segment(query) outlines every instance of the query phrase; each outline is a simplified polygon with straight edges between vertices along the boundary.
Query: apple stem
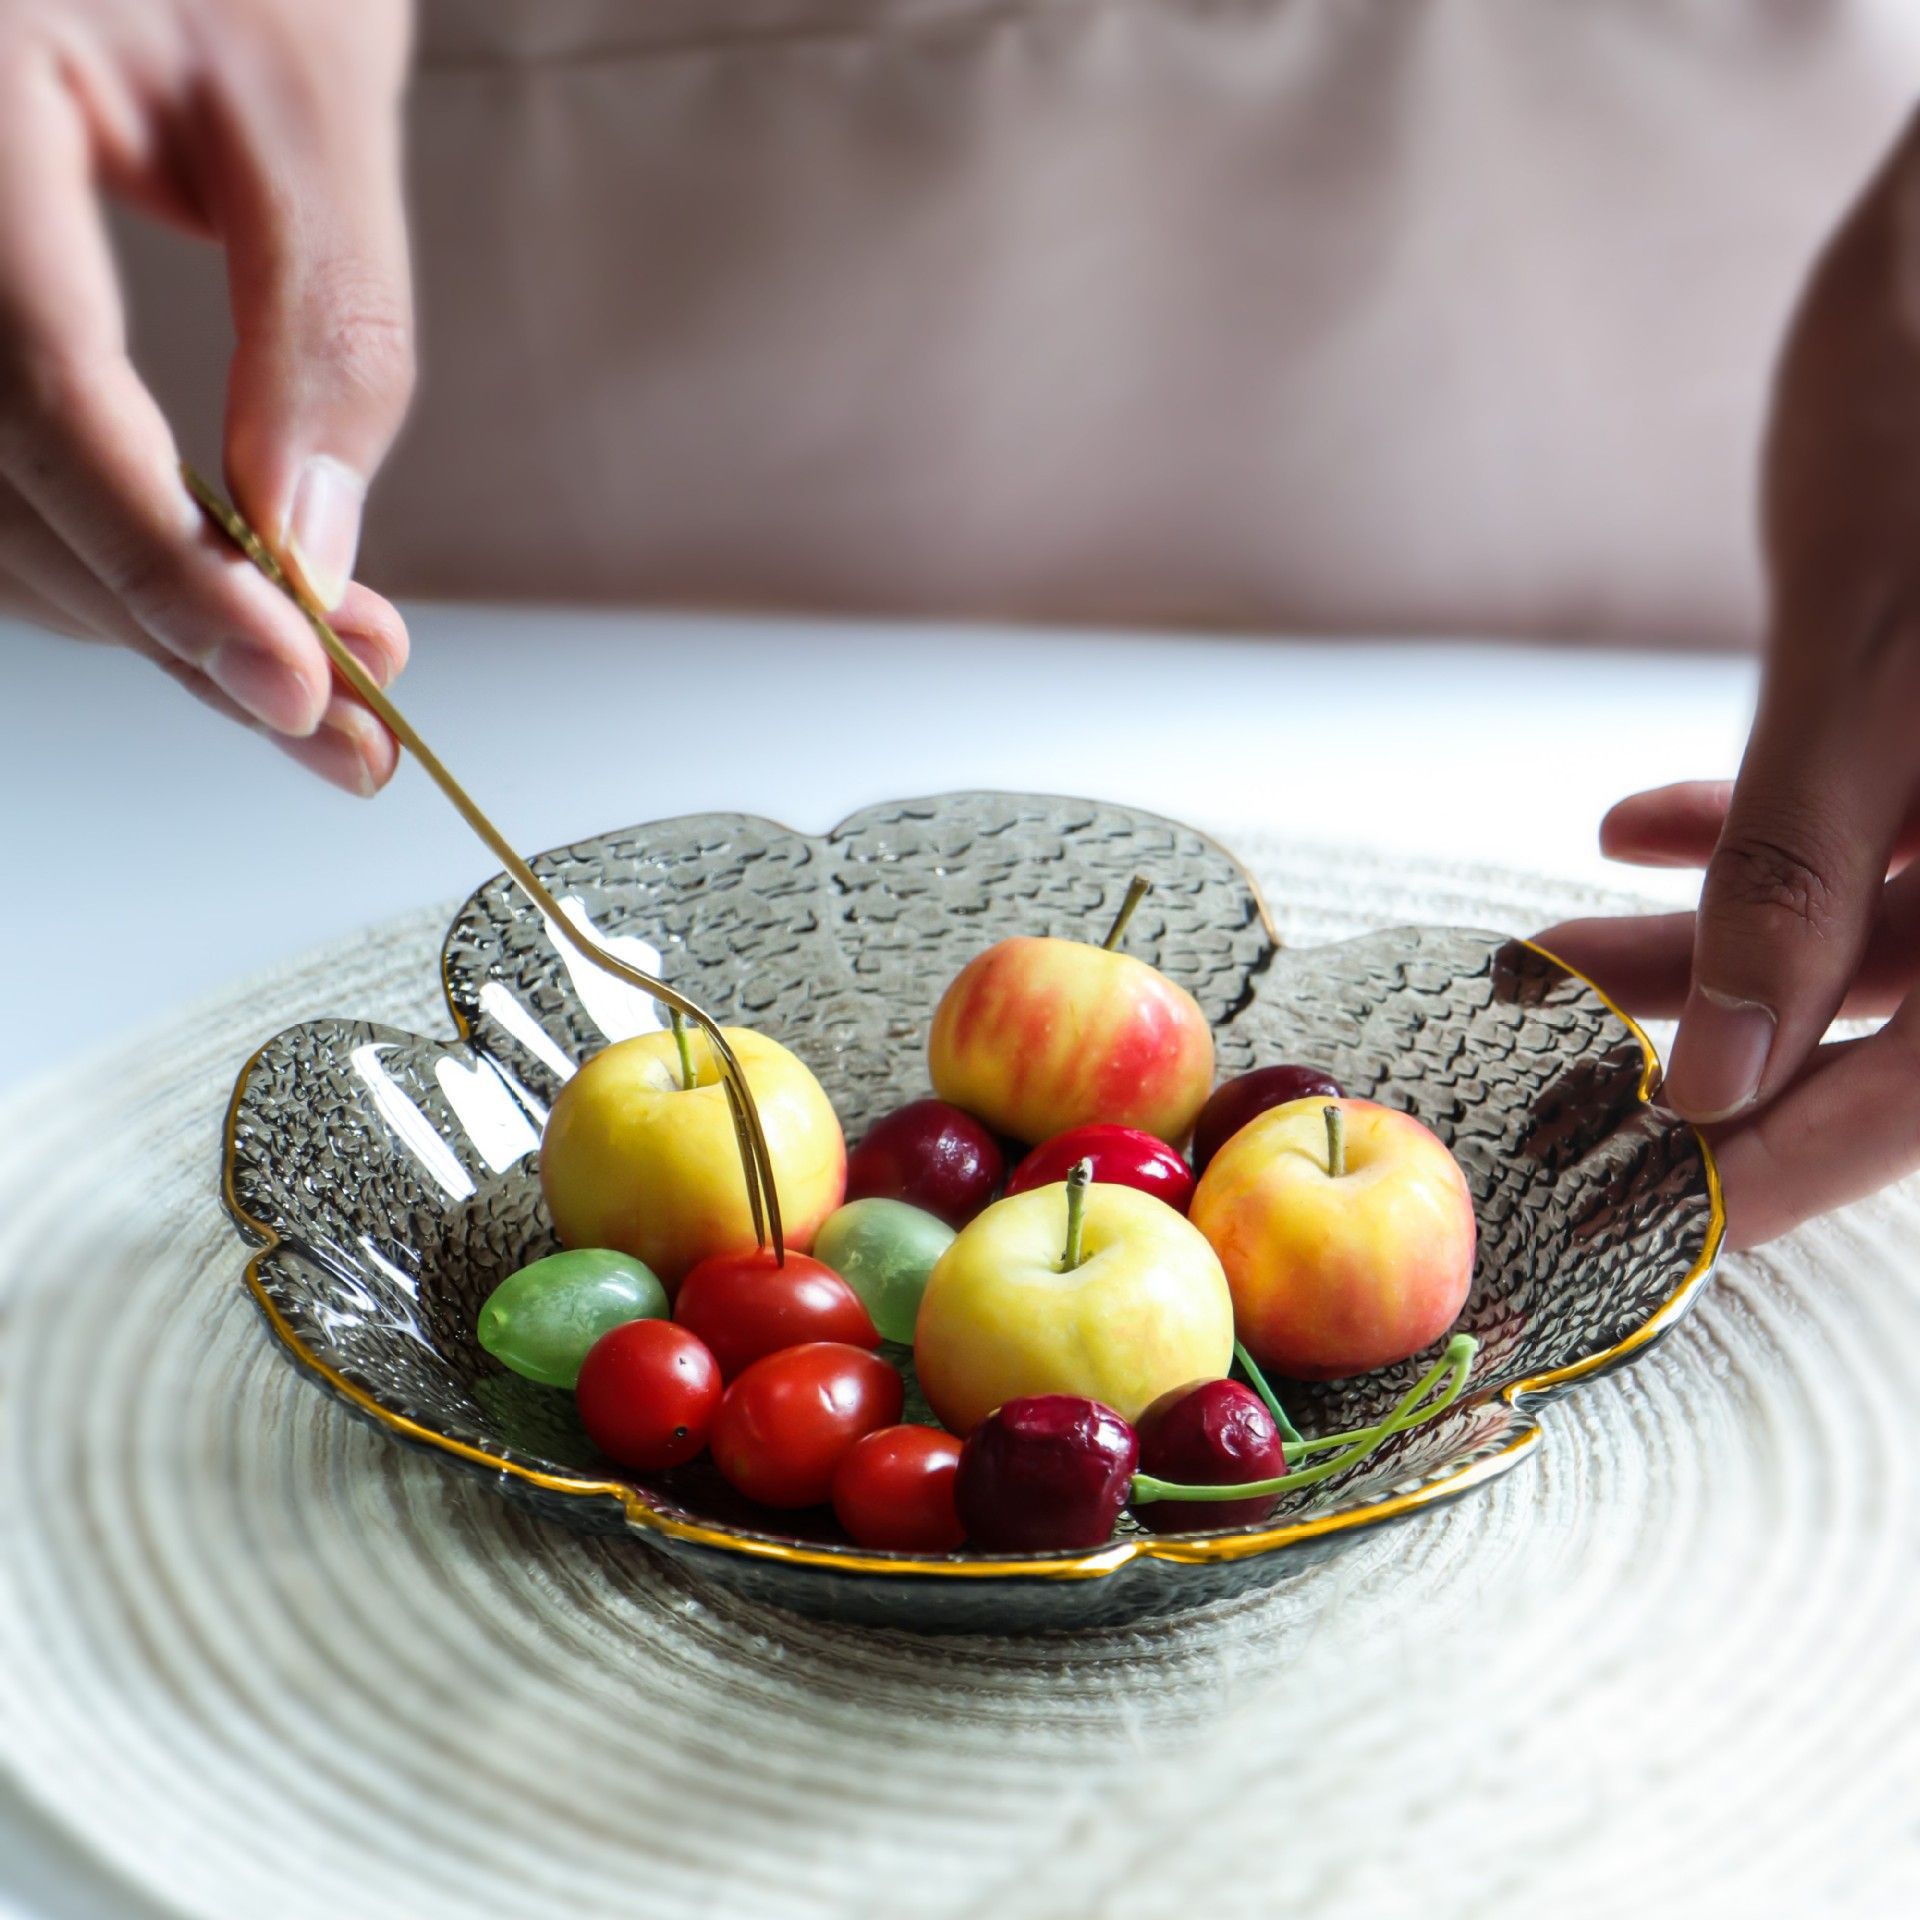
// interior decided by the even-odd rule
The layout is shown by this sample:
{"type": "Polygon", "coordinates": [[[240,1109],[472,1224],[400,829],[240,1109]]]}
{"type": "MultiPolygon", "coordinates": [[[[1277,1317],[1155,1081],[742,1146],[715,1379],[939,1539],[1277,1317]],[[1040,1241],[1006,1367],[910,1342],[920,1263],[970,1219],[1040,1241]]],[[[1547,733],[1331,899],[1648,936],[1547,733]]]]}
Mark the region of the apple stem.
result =
{"type": "Polygon", "coordinates": [[[1234,1346],[1234,1354],[1253,1388],[1270,1412],[1284,1444],[1293,1449],[1304,1445],[1302,1437],[1290,1419],[1276,1393],[1244,1344],[1236,1339],[1234,1346]]]}
{"type": "Polygon", "coordinates": [[[1323,1110],[1327,1136],[1328,1175],[1332,1179],[1341,1179],[1346,1173],[1345,1126],[1344,1109],[1336,1104],[1328,1104],[1323,1110]]]}
{"type": "Polygon", "coordinates": [[[1085,1256],[1083,1246],[1084,1218],[1086,1191],[1092,1180],[1093,1166],[1091,1158],[1084,1158],[1072,1167],[1066,1179],[1067,1229],[1065,1249],[1060,1271],[1069,1273],[1083,1263],[1085,1256]]]}
{"type": "Polygon", "coordinates": [[[1102,944],[1107,951],[1116,949],[1141,901],[1150,889],[1152,883],[1146,875],[1137,874],[1132,877],[1120,908],[1102,944]]]}
{"type": "Polygon", "coordinates": [[[672,1028],[680,1062],[683,1090],[694,1090],[698,1083],[685,1016],[677,1009],[670,1009],[670,1015],[672,1028]]]}
{"type": "Polygon", "coordinates": [[[1478,1344],[1472,1335],[1460,1334],[1451,1339],[1441,1356],[1408,1393],[1403,1396],[1386,1419],[1372,1426],[1300,1443],[1302,1453],[1341,1449],[1331,1459],[1263,1481],[1198,1486],[1170,1483],[1142,1473],[1134,1476],[1130,1504],[1151,1504],[1158,1501],[1225,1502],[1294,1492],[1334,1477],[1363,1460],[1393,1435],[1437,1418],[1457,1400],[1469,1377],[1478,1344]],[[1444,1386],[1432,1400],[1426,1398],[1444,1378],[1444,1386]]]}

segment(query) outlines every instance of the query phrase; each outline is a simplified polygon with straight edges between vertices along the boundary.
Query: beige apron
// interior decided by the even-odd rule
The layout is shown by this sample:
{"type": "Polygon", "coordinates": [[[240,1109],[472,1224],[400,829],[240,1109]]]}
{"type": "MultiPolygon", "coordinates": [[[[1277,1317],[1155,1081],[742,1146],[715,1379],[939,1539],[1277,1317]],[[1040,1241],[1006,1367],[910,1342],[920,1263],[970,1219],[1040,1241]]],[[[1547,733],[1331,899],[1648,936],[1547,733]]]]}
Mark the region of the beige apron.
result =
{"type": "MultiPolygon", "coordinates": [[[[447,0],[425,7],[411,146],[424,377],[414,421],[374,499],[363,573],[395,591],[1317,629],[1482,631],[1739,642],[1756,620],[1751,476],[1769,361],[1807,258],[1892,135],[1920,80],[1920,6],[1711,0],[447,0]]],[[[210,260],[146,235],[132,246],[138,350],[191,443],[216,442],[224,306],[210,260]]]]}

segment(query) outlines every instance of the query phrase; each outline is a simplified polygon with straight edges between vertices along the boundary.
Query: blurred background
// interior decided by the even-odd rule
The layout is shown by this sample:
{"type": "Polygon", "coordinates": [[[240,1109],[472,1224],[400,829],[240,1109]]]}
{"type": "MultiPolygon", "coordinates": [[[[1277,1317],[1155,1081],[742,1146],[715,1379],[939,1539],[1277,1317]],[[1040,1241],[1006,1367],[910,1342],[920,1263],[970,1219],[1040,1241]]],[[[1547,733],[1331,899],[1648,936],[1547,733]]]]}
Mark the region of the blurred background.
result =
{"type": "MultiPolygon", "coordinates": [[[[1920,22],[1900,6],[1718,8],[1634,0],[1544,15],[1520,0],[1434,6],[981,6],[969,0],[728,0],[721,6],[424,6],[406,123],[421,382],[366,521],[362,577],[408,604],[415,646],[403,701],[526,847],[672,811],[741,806],[814,828],[885,795],[987,783],[1103,793],[1202,822],[1604,879],[1593,845],[1603,808],[1640,785],[1733,771],[1751,710],[1760,606],[1754,492],[1769,367],[1806,266],[1898,126],[1920,66],[1920,22]]],[[[7,1079],[384,911],[464,890],[481,871],[457,824],[409,769],[373,813],[336,801],[209,721],[140,664],[12,632],[0,726],[0,818],[91,850],[58,924],[57,1007],[14,1016],[7,1079]]],[[[116,221],[135,357],[189,455],[217,474],[233,328],[219,250],[130,215],[116,221]]],[[[50,991],[37,942],[0,954],[1,1005],[23,1009],[50,991]]],[[[1636,885],[1681,900],[1684,881],[1640,873],[1636,885]]]]}
{"type": "MultiPolygon", "coordinates": [[[[1611,800],[1660,780],[1732,773],[1751,709],[1760,605],[1755,480],[1769,369],[1806,266],[1907,111],[1920,25],[1903,7],[1612,5],[1277,5],[1226,15],[1174,5],[987,7],[964,0],[752,0],[477,7],[422,7],[406,127],[420,387],[366,519],[362,577],[408,604],[415,648],[403,700],[522,845],[536,848],[669,811],[741,806],[814,828],[885,795],[988,783],[1103,793],[1206,823],[1601,879],[1593,832],[1611,800]]],[[[0,725],[0,818],[90,851],[56,925],[0,954],[8,1080],[372,915],[464,890],[481,872],[457,825],[409,769],[372,813],[335,801],[208,720],[140,664],[7,629],[0,725]]],[[[123,211],[115,220],[135,359],[189,455],[217,474],[233,331],[220,251],[123,211]]]]}

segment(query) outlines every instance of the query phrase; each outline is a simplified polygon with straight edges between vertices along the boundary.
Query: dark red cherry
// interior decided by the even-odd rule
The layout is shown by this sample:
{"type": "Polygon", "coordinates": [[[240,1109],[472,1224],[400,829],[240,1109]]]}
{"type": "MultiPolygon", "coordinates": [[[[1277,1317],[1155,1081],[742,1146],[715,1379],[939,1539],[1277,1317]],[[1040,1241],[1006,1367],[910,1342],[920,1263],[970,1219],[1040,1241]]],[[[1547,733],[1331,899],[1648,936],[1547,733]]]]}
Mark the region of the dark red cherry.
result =
{"type": "Polygon", "coordinates": [[[1257,1069],[1223,1083],[1213,1093],[1198,1116],[1192,1141],[1192,1156],[1195,1175],[1203,1173],[1210,1160],[1231,1137],[1270,1107],[1305,1098],[1343,1098],[1344,1090],[1328,1073],[1308,1066],[1285,1064],[1257,1069]]]}
{"type": "Polygon", "coordinates": [[[1193,1174],[1182,1154],[1156,1137],[1139,1130],[1115,1124],[1097,1123],[1070,1129],[1037,1146],[1019,1164],[1007,1182],[1008,1195],[1064,1181],[1073,1166],[1083,1159],[1092,1160],[1094,1182],[1130,1186],[1153,1195],[1184,1214],[1195,1186],[1193,1174]]]}
{"type": "Polygon", "coordinates": [[[955,1483],[956,1506],[971,1544],[989,1552],[1036,1552],[1100,1546],[1108,1540],[1129,1496],[1139,1449],[1134,1431],[1117,1413],[1100,1403],[1071,1395],[1044,1395],[1010,1400],[976,1427],[963,1446],[955,1483]]]}
{"type": "MultiPolygon", "coordinates": [[[[1152,1404],[1138,1423],[1141,1473],[1187,1487],[1225,1485],[1274,1479],[1288,1471],[1279,1429],[1267,1407],[1249,1387],[1224,1378],[1170,1391],[1152,1404]]],[[[1242,1501],[1152,1501],[1135,1506],[1135,1518],[1151,1531],[1174,1532],[1237,1527],[1269,1518],[1280,1496],[1273,1494],[1242,1501]]]]}
{"type": "Polygon", "coordinates": [[[875,1197],[899,1200],[933,1214],[957,1230],[987,1205],[999,1188],[1006,1167],[1003,1153],[992,1131],[964,1110],[933,1098],[905,1105],[876,1123],[848,1158],[847,1200],[875,1197]]]}

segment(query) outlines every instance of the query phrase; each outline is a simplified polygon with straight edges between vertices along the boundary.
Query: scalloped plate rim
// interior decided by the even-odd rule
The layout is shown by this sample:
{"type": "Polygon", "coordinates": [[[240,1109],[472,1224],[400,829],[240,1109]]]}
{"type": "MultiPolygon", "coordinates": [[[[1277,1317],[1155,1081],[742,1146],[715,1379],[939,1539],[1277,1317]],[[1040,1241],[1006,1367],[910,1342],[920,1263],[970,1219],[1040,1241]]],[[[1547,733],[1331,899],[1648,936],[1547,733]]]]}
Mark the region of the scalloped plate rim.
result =
{"type": "MultiPolygon", "coordinates": [[[[293,1329],[266,1287],[263,1270],[272,1257],[311,1258],[298,1244],[245,1211],[235,1189],[238,1123],[253,1072],[270,1049],[313,1021],[288,1025],[252,1051],[237,1075],[222,1127],[222,1197],[238,1233],[257,1247],[244,1269],[243,1282],[288,1361],[367,1420],[408,1443],[442,1454],[475,1472],[519,1480],[563,1497],[616,1501],[632,1533],[753,1559],[889,1578],[1104,1579],[1141,1559],[1191,1566],[1263,1556],[1314,1540],[1385,1524],[1451,1501],[1507,1473],[1539,1448],[1546,1435],[1533,1410],[1573,1385],[1633,1362],[1683,1319],[1714,1269],[1725,1236],[1725,1209],[1712,1143],[1692,1127],[1705,1177],[1709,1216],[1699,1255],[1654,1311],[1614,1344],[1566,1365],[1463,1398],[1465,1406],[1500,1403],[1511,1415],[1511,1431],[1493,1450],[1477,1452],[1404,1490],[1253,1532],[1123,1535],[1096,1549],[995,1559],[969,1555],[923,1556],[839,1547],[689,1521],[656,1505],[634,1483],[543,1471],[509,1461],[395,1411],[312,1349],[293,1329]]],[[[914,809],[982,795],[1100,806],[1085,796],[960,789],[873,804],[850,813],[816,836],[764,815],[714,809],[670,818],[753,821],[801,840],[830,844],[850,823],[882,807],[914,809]]],[[[453,996],[448,957],[464,914],[506,875],[496,872],[475,885],[455,908],[436,960],[443,1004],[456,1031],[450,1040],[409,1034],[429,1046],[464,1045],[513,1085],[475,1035],[453,996]]],[[[1448,928],[1527,946],[1587,987],[1643,1050],[1644,1069],[1636,1098],[1647,1105],[1660,1071],[1657,1052],[1644,1030],[1594,980],[1535,941],[1486,929],[1448,928]]],[[[1257,879],[1224,841],[1169,817],[1130,807],[1129,811],[1202,839],[1230,863],[1248,889],[1262,929],[1276,951],[1286,951],[1257,879]]],[[[572,840],[533,857],[535,865],[602,841],[669,824],[657,819],[572,840]]],[[[1348,936],[1354,942],[1424,929],[1410,923],[1348,936]]]]}

